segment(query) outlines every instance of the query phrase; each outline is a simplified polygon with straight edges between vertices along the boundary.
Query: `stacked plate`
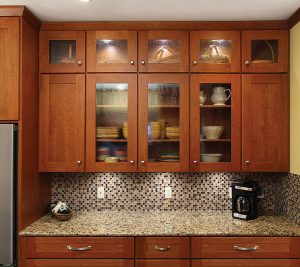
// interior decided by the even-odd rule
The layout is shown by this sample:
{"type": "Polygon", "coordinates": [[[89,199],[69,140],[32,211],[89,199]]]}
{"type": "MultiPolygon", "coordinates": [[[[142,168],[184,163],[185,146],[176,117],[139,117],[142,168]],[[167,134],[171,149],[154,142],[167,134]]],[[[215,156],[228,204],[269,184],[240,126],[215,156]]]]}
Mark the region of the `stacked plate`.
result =
{"type": "Polygon", "coordinates": [[[160,122],[150,122],[150,138],[153,139],[158,139],[160,138],[161,128],[160,122]]]}
{"type": "Polygon", "coordinates": [[[97,161],[105,161],[106,158],[109,157],[109,148],[107,147],[97,147],[96,150],[96,155],[97,161]]]}
{"type": "Polygon", "coordinates": [[[128,123],[127,122],[123,122],[122,132],[125,139],[129,138],[128,137],[128,123]]]}
{"type": "Polygon", "coordinates": [[[180,128],[178,126],[175,126],[171,127],[166,127],[166,137],[169,139],[179,139],[180,137],[180,128]]]}
{"type": "Polygon", "coordinates": [[[173,152],[169,153],[160,153],[159,161],[164,162],[175,162],[179,161],[180,158],[179,153],[173,152]]]}
{"type": "Polygon", "coordinates": [[[120,135],[120,128],[116,127],[97,127],[97,138],[110,139],[118,139],[120,135]]]}
{"type": "Polygon", "coordinates": [[[120,150],[116,150],[115,153],[115,157],[118,157],[120,162],[127,162],[127,152],[124,150],[118,149],[120,150]]]}

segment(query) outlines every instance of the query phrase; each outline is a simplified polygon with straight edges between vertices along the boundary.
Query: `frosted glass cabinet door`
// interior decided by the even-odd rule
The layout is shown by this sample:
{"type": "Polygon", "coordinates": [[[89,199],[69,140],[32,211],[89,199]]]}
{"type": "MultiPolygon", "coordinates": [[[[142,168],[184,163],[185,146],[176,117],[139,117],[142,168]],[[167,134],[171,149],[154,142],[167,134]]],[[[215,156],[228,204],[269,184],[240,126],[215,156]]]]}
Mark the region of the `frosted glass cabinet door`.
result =
{"type": "Polygon", "coordinates": [[[81,73],[85,72],[85,31],[40,31],[40,73],[81,73]]]}
{"type": "Polygon", "coordinates": [[[192,72],[240,72],[240,31],[191,31],[190,52],[190,67],[192,72]]]}
{"type": "Polygon", "coordinates": [[[190,167],[192,171],[240,171],[240,90],[240,74],[211,74],[199,75],[195,74],[191,76],[191,89],[190,118],[191,122],[190,127],[190,167]]]}
{"type": "Polygon", "coordinates": [[[87,33],[87,72],[137,72],[137,31],[91,31],[87,33]]]}
{"type": "Polygon", "coordinates": [[[139,34],[139,71],[144,72],[189,72],[189,58],[188,53],[189,33],[184,31],[140,31],[139,34]]]}

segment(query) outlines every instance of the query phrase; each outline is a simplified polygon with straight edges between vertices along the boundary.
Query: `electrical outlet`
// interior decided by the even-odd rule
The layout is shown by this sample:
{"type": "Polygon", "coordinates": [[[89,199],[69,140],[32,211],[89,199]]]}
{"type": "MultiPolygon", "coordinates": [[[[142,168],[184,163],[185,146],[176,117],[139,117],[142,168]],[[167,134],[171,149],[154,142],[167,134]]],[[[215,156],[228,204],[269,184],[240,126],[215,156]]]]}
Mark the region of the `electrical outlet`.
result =
{"type": "Polygon", "coordinates": [[[103,186],[99,186],[97,189],[97,198],[99,199],[103,199],[105,196],[105,191],[103,186]]]}
{"type": "Polygon", "coordinates": [[[172,188],[170,186],[166,186],[168,187],[165,187],[165,198],[168,199],[172,198],[172,188]]]}
{"type": "Polygon", "coordinates": [[[229,195],[229,199],[232,199],[232,187],[229,187],[229,192],[228,190],[229,195]]]}

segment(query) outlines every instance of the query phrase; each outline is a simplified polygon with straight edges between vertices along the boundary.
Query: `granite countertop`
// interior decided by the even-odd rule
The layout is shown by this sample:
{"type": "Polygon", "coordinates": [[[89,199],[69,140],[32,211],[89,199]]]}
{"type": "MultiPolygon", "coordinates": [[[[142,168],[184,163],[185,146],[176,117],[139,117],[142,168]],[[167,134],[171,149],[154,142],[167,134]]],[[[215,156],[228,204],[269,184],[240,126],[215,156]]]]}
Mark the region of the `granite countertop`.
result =
{"type": "Polygon", "coordinates": [[[279,216],[262,216],[255,220],[251,221],[244,221],[232,219],[230,212],[190,212],[186,211],[166,212],[150,212],[110,211],[98,212],[84,212],[75,214],[72,219],[66,222],[59,222],[49,214],[43,217],[28,227],[19,234],[22,236],[300,236],[300,225],[296,224],[289,220],[279,216]]]}

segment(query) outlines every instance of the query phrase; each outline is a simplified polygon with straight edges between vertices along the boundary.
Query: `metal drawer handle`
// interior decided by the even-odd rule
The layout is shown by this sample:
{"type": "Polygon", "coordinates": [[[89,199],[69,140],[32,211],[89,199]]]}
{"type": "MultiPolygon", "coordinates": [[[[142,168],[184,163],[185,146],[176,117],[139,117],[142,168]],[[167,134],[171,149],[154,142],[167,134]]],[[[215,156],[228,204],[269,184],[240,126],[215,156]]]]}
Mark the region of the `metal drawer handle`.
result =
{"type": "Polygon", "coordinates": [[[74,247],[68,245],[67,248],[68,250],[73,251],[88,251],[92,249],[92,247],[90,246],[78,248],[74,248],[74,247]]]}
{"type": "Polygon", "coordinates": [[[155,249],[159,251],[167,251],[171,249],[171,246],[163,247],[155,246],[155,249]]]}
{"type": "Polygon", "coordinates": [[[258,250],[259,246],[255,246],[251,248],[243,247],[242,247],[235,245],[234,248],[235,250],[242,251],[254,251],[258,250]]]}

